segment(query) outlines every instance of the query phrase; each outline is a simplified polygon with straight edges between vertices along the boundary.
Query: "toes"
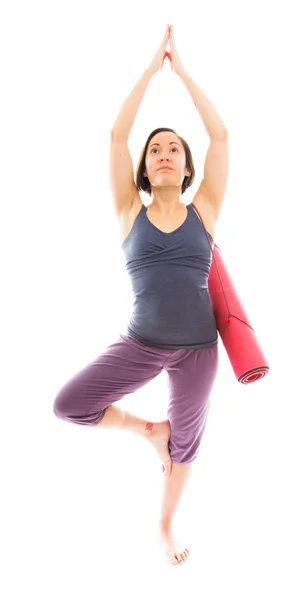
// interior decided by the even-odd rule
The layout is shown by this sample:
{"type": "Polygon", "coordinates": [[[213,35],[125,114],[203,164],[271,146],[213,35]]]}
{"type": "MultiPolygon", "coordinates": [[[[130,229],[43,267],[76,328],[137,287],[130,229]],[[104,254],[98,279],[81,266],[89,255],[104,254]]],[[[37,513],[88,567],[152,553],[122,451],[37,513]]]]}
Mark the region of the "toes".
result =
{"type": "Polygon", "coordinates": [[[176,565],[181,564],[179,563],[183,562],[178,554],[172,554],[168,557],[171,564],[176,565]]]}
{"type": "Polygon", "coordinates": [[[172,555],[170,558],[170,563],[175,566],[181,564],[187,559],[189,552],[190,551],[186,550],[185,551],[180,553],[179,555],[177,552],[177,555],[172,555]]]}
{"type": "Polygon", "coordinates": [[[175,555],[176,559],[178,563],[182,563],[183,561],[182,555],[177,553],[177,555],[175,555]]]}

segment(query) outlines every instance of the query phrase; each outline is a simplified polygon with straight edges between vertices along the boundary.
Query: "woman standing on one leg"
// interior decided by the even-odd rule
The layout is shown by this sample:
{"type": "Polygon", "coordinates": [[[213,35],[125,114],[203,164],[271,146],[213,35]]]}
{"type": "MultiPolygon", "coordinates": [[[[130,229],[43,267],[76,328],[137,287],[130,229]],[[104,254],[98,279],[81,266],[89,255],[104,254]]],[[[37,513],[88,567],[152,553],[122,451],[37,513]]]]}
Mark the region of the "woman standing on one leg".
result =
{"type": "MultiPolygon", "coordinates": [[[[165,37],[153,60],[151,65],[126,101],[120,113],[113,129],[115,139],[127,141],[137,110],[152,75],[158,71],[162,65],[168,40],[170,44],[170,53],[171,67],[184,83],[202,119],[210,138],[210,143],[205,162],[204,177],[199,189],[192,202],[198,209],[203,218],[207,231],[214,233],[215,223],[219,215],[227,183],[228,173],[228,151],[227,130],[211,103],[184,69],[178,54],[173,34],[173,28],[168,26],[165,37]]],[[[153,201],[150,207],[151,221],[169,232],[174,229],[175,217],[178,226],[181,221],[181,217],[178,211],[182,208],[179,202],[180,189],[176,186],[180,181],[174,178],[175,172],[164,170],[158,171],[154,168],[166,164],[172,167],[173,163],[168,163],[171,151],[170,145],[175,140],[175,136],[159,132],[152,141],[158,142],[159,146],[153,146],[154,158],[149,154],[146,162],[149,167],[150,174],[146,171],[153,194],[153,201]],[[163,172],[163,180],[155,176],[163,172]]],[[[166,547],[169,559],[172,564],[180,563],[187,558],[188,550],[180,546],[176,541],[172,533],[172,520],[190,474],[193,463],[181,464],[172,462],[170,476],[164,479],[164,487],[160,526],[160,533],[166,547]]],[[[181,176],[184,184],[192,174],[186,170],[181,176]]],[[[211,382],[215,375],[217,356],[215,354],[215,370],[211,375],[211,382]]],[[[134,201],[138,207],[138,195],[134,201]]],[[[131,228],[130,222],[127,231],[131,228]]]]}
{"type": "Polygon", "coordinates": [[[110,163],[110,177],[115,207],[121,228],[122,248],[126,256],[126,267],[131,278],[135,296],[133,313],[125,334],[93,363],[76,376],[62,389],[55,402],[54,411],[57,416],[80,424],[123,428],[143,436],[156,447],[163,463],[165,475],[159,531],[171,565],[181,564],[188,557],[188,549],[178,543],[172,532],[172,521],[198,452],[208,415],[210,395],[218,368],[218,337],[208,289],[208,277],[212,259],[212,255],[204,228],[192,205],[197,208],[213,244],[215,226],[221,207],[226,187],[228,172],[228,146],[226,129],[212,105],[184,69],[178,55],[171,26],[167,28],[163,41],[150,65],[123,104],[111,134],[110,163]],[[180,201],[180,196],[193,182],[195,171],[189,146],[173,129],[159,128],[149,135],[140,159],[135,185],[132,164],[127,142],[137,111],[151,78],[162,66],[168,41],[170,46],[172,68],[186,86],[202,118],[210,139],[204,170],[204,178],[191,204],[187,206],[180,201]],[[168,372],[170,394],[168,410],[168,420],[160,423],[149,423],[117,408],[111,404],[142,387],[163,370],[168,372]],[[152,202],[146,210],[138,190],[142,190],[152,195],[152,202]]]}

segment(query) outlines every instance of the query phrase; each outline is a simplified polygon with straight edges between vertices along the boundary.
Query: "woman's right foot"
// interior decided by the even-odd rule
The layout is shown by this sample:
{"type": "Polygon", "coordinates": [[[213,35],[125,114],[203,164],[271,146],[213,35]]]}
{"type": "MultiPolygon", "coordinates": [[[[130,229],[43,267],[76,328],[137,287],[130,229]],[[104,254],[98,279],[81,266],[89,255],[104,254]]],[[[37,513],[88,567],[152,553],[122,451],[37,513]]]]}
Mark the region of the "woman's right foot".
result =
{"type": "MultiPolygon", "coordinates": [[[[155,448],[158,453],[160,458],[162,462],[162,470],[165,476],[170,475],[172,470],[172,460],[169,451],[168,445],[170,437],[171,431],[170,422],[167,420],[151,424],[151,430],[148,439],[155,448]]],[[[149,422],[147,427],[150,428],[149,422]]]]}

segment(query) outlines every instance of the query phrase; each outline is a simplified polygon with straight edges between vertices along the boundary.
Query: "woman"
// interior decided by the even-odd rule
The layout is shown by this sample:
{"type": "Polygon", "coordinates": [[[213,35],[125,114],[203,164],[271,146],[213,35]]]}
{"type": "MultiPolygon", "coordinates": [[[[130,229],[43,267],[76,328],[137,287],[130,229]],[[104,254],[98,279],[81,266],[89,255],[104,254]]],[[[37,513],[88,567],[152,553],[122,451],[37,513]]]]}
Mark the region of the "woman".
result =
{"type": "Polygon", "coordinates": [[[172,520],[198,453],[207,418],[210,395],[218,368],[218,338],[215,319],[211,306],[208,287],[208,276],[212,260],[212,255],[203,225],[194,208],[198,209],[213,245],[215,226],[221,207],[227,182],[228,166],[228,152],[227,131],[212,105],[184,69],[178,55],[171,26],[167,26],[166,34],[151,64],[126,100],[112,129],[110,151],[110,176],[115,208],[120,224],[122,248],[126,256],[126,267],[131,278],[135,295],[133,314],[125,333],[100,356],[78,374],[60,390],[54,404],[54,412],[57,417],[82,425],[123,428],[143,436],[155,447],[160,457],[164,474],[164,490],[158,530],[171,565],[182,564],[190,551],[177,541],[172,530],[172,520]],[[166,55],[170,58],[173,69],[185,84],[202,118],[210,138],[210,145],[206,157],[203,180],[191,204],[187,206],[180,201],[180,195],[193,183],[195,172],[190,150],[184,139],[168,128],[156,129],[148,138],[139,161],[136,186],[134,180],[132,162],[127,142],[138,108],[151,78],[160,68],[166,55]],[[164,370],[168,372],[170,393],[167,420],[155,424],[139,418],[113,405],[127,394],[135,392],[164,370]],[[152,202],[146,210],[139,193],[141,189],[152,196],[152,202]],[[170,55],[164,50],[170,41],[170,55]]]}

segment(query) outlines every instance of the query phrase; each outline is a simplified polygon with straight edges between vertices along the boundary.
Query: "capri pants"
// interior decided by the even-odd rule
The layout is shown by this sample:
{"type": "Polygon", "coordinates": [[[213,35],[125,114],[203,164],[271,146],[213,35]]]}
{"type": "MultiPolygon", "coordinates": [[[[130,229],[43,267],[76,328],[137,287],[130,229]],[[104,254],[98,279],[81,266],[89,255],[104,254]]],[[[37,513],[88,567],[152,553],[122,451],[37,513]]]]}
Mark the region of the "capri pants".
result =
{"type": "Polygon", "coordinates": [[[169,442],[169,450],[173,463],[180,464],[190,463],[197,457],[210,405],[210,395],[218,368],[218,345],[209,348],[195,349],[162,349],[143,344],[130,336],[121,334],[118,341],[109,346],[100,356],[78,373],[61,388],[54,402],[54,414],[59,418],[82,425],[93,426],[99,423],[103,418],[107,407],[122,398],[127,394],[135,392],[153,379],[165,369],[168,374],[169,400],[167,415],[171,428],[171,434],[169,442]]]}

